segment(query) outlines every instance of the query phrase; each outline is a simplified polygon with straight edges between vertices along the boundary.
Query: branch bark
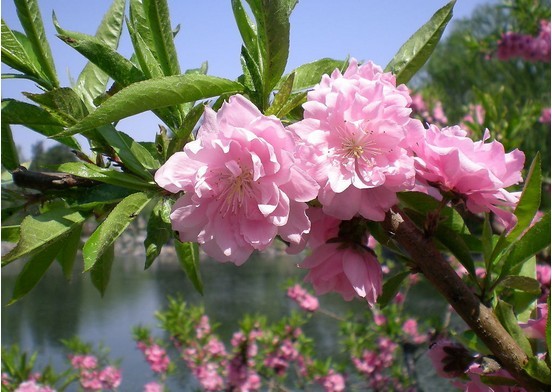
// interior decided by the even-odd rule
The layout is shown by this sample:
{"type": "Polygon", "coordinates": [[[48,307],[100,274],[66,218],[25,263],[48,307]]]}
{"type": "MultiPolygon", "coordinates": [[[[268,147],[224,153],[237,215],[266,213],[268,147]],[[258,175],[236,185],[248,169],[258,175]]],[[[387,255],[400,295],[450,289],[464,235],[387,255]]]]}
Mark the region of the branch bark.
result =
{"type": "Polygon", "coordinates": [[[31,171],[22,166],[20,166],[12,171],[12,177],[15,184],[20,187],[33,189],[41,191],[56,190],[62,190],[78,186],[85,187],[95,186],[99,183],[96,181],[80,177],[65,173],[55,173],[31,171]]]}
{"type": "Polygon", "coordinates": [[[417,267],[434,287],[442,294],[461,317],[494,354],[504,368],[528,391],[540,391],[549,390],[550,386],[543,384],[529,376],[523,369],[528,360],[527,356],[501,324],[491,309],[482,304],[478,297],[474,294],[458,276],[436,247],[430,238],[426,237],[408,218],[405,214],[397,210],[390,210],[387,214],[382,226],[389,232],[394,233],[393,239],[409,253],[417,267]]]}

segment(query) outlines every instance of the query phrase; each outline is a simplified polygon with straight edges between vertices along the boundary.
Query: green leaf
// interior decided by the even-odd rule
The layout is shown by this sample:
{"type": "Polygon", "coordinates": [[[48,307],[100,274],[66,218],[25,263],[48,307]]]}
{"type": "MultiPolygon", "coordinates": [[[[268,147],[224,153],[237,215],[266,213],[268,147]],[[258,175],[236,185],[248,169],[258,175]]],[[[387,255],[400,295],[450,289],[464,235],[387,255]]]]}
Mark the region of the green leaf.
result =
{"type": "Polygon", "coordinates": [[[54,260],[56,255],[59,251],[60,247],[58,240],[43,249],[41,253],[31,258],[25,265],[17,277],[16,280],[12,296],[8,304],[11,305],[31,291],[42,278],[54,260]]]}
{"type": "Polygon", "coordinates": [[[180,68],[174,43],[168,5],[166,0],[144,0],[143,5],[147,20],[151,31],[151,35],[155,49],[155,54],[166,77],[180,74],[180,68]]]}
{"type": "Polygon", "coordinates": [[[97,128],[98,132],[115,151],[121,160],[124,166],[137,175],[149,181],[152,179],[152,174],[147,170],[153,170],[158,168],[159,164],[153,157],[148,150],[126,134],[116,130],[111,124],[97,128]]]}
{"type": "MultiPolygon", "coordinates": [[[[56,118],[47,111],[35,105],[11,99],[2,100],[2,123],[17,124],[25,126],[47,137],[50,137],[63,131],[62,122],[56,118]]],[[[74,137],[63,137],[61,138],[53,138],[61,143],[66,145],[72,149],[81,150],[80,145],[74,137]]]]}
{"type": "MultiPolygon", "coordinates": [[[[108,75],[102,71],[94,64],[89,62],[80,74],[74,87],[90,110],[94,107],[93,101],[98,96],[105,92],[107,88],[108,79],[108,75]]],[[[95,37],[106,46],[113,49],[117,48],[122,30],[126,0],[114,0],[110,8],[104,17],[97,30],[95,37]]]]}
{"type": "Polygon", "coordinates": [[[11,242],[15,243],[19,241],[20,235],[20,226],[18,225],[13,225],[11,226],[2,226],[1,231],[1,235],[2,241],[11,242]]]}
{"type": "Polygon", "coordinates": [[[40,68],[34,60],[36,58],[26,50],[26,46],[30,46],[30,43],[27,37],[14,31],[9,28],[2,18],[1,25],[1,59],[3,63],[23,73],[36,79],[37,83],[50,90],[53,87],[43,74],[40,72],[40,68]],[[28,43],[28,45],[24,45],[23,42],[28,43]]]}
{"type": "Polygon", "coordinates": [[[274,99],[271,105],[265,112],[266,115],[272,115],[272,114],[276,115],[282,109],[289,99],[291,94],[295,75],[292,71],[288,76],[286,80],[281,84],[279,91],[275,94],[274,99]]]}
{"type": "Polygon", "coordinates": [[[390,62],[389,62],[384,70],[393,72],[396,76],[397,85],[407,83],[411,78],[425,63],[435,48],[441,37],[446,26],[452,17],[454,7],[456,0],[453,0],[439,10],[432,16],[430,20],[414,33],[401,47],[390,62]]]}
{"type": "Polygon", "coordinates": [[[231,0],[232,8],[235,20],[242,38],[244,45],[252,55],[256,58],[258,58],[258,51],[257,42],[258,38],[255,24],[251,21],[244,9],[241,0],[231,0]]]}
{"type": "Polygon", "coordinates": [[[112,244],[106,247],[106,248],[93,267],[90,272],[91,280],[93,284],[100,293],[103,298],[110,279],[111,271],[114,259],[114,242],[112,244]]]}
{"type": "Polygon", "coordinates": [[[199,269],[199,249],[197,244],[189,242],[183,243],[176,239],[174,241],[177,256],[180,264],[197,291],[203,295],[203,284],[199,269]]]}
{"type": "Polygon", "coordinates": [[[127,188],[139,190],[152,189],[157,189],[157,186],[152,182],[148,182],[131,174],[126,173],[110,169],[102,168],[95,165],[84,162],[69,162],[59,165],[57,168],[58,171],[75,175],[81,177],[105,183],[127,188]]]}
{"type": "Polygon", "coordinates": [[[69,205],[72,208],[80,210],[90,210],[105,204],[112,204],[117,203],[126,197],[135,192],[135,190],[109,184],[99,184],[93,187],[87,188],[86,192],[78,190],[73,193],[66,196],[66,201],[69,205]]]}
{"type": "Polygon", "coordinates": [[[147,235],[144,244],[146,251],[146,256],[145,269],[149,268],[160,253],[162,248],[172,236],[173,234],[170,217],[172,203],[170,198],[160,198],[153,209],[148,221],[147,228],[147,235]]]}
{"type": "Polygon", "coordinates": [[[496,259],[502,251],[515,241],[530,225],[538,210],[541,200],[541,183],[542,183],[540,154],[537,154],[532,163],[528,172],[522,193],[519,201],[514,212],[517,218],[517,222],[514,228],[509,232],[504,232],[500,238],[493,251],[492,260],[496,259]]]}
{"type": "Polygon", "coordinates": [[[509,275],[500,281],[500,285],[506,287],[526,292],[532,294],[540,294],[541,292],[540,283],[535,279],[525,276],[509,275]]]}
{"type": "Polygon", "coordinates": [[[243,88],[241,84],[226,79],[197,74],[187,74],[154,79],[132,84],[105,101],[100,107],[66,132],[57,136],[67,136],[86,131],[145,111],[198,100],[220,95],[224,93],[234,93],[241,92],[243,88]]]}
{"type": "Polygon", "coordinates": [[[524,353],[530,357],[532,356],[532,350],[531,345],[527,337],[522,329],[519,325],[517,320],[514,314],[512,306],[507,303],[503,301],[499,300],[499,301],[494,311],[497,317],[506,330],[512,337],[517,343],[524,352],[524,353]]]}
{"type": "Polygon", "coordinates": [[[77,226],[83,223],[88,215],[82,212],[69,209],[56,209],[37,216],[29,216],[25,217],[20,226],[20,239],[16,246],[7,254],[2,257],[2,267],[21,257],[34,254],[44,249],[53,243],[63,238],[67,235],[77,226]]]}
{"type": "Polygon", "coordinates": [[[14,142],[11,130],[10,125],[2,121],[1,124],[1,153],[0,155],[1,159],[1,163],[3,167],[10,171],[16,169],[20,164],[17,148],[14,142]]]}
{"type": "Polygon", "coordinates": [[[390,278],[384,283],[382,293],[377,300],[378,304],[381,308],[385,308],[395,297],[399,290],[403,281],[410,275],[410,271],[404,271],[397,274],[390,278]]]}
{"type": "Polygon", "coordinates": [[[170,140],[168,148],[167,156],[170,156],[176,152],[182,150],[184,146],[189,140],[193,130],[199,121],[205,110],[205,106],[209,103],[200,103],[193,107],[187,114],[183,122],[183,126],[179,129],[175,131],[176,138],[175,136],[170,140]]]}
{"type": "Polygon", "coordinates": [[[528,375],[546,385],[550,385],[551,375],[551,371],[545,360],[540,360],[535,356],[531,356],[528,361],[524,368],[528,375]]]}
{"type": "Polygon", "coordinates": [[[490,221],[489,213],[485,213],[485,217],[484,218],[482,235],[481,237],[483,249],[483,256],[484,258],[486,271],[492,271],[492,260],[491,258],[493,250],[493,233],[490,221]]]}
{"type": "MultiPolygon", "coordinates": [[[[294,92],[310,88],[317,84],[321,81],[323,75],[326,74],[330,75],[334,70],[338,69],[342,70],[347,63],[341,60],[336,60],[328,58],[324,58],[313,62],[304,64],[300,66],[292,71],[295,75],[293,86],[293,90],[294,92]]],[[[286,76],[284,76],[279,84],[286,80],[286,76]]]]}
{"type": "Polygon", "coordinates": [[[134,49],[135,54],[141,69],[144,74],[148,79],[160,77],[164,76],[163,71],[156,58],[137,28],[135,26],[134,19],[127,20],[127,25],[134,49]]]}
{"type": "Polygon", "coordinates": [[[289,36],[290,28],[289,19],[293,6],[288,1],[282,0],[247,0],[257,23],[258,46],[259,50],[257,61],[260,67],[262,73],[263,87],[263,93],[267,98],[267,95],[277,83],[284,72],[287,62],[289,51],[289,36]]]}
{"type": "Polygon", "coordinates": [[[40,11],[37,0],[14,0],[17,9],[17,13],[22,26],[32,46],[33,51],[39,62],[42,71],[54,87],[58,87],[59,83],[50,47],[47,40],[40,11]]]}
{"type": "Polygon", "coordinates": [[[113,245],[115,241],[138,215],[150,200],[148,194],[142,192],[138,192],[127,197],[117,204],[104,221],[99,225],[86,242],[83,247],[84,271],[90,270],[101,258],[104,253],[113,245]]]}
{"type": "Polygon", "coordinates": [[[58,88],[41,94],[23,93],[26,97],[38,104],[60,122],[64,125],[69,126],[74,124],[83,118],[89,113],[78,95],[70,88],[58,88]]]}
{"type": "Polygon", "coordinates": [[[551,233],[550,227],[551,223],[550,218],[550,210],[542,216],[542,218],[531,227],[527,231],[521,238],[512,245],[509,251],[505,255],[506,258],[500,275],[501,278],[507,275],[522,263],[541,250],[550,245],[551,233]]]}
{"type": "Polygon", "coordinates": [[[68,281],[71,278],[77,254],[77,252],[80,247],[81,241],[82,225],[74,227],[69,234],[63,241],[63,246],[61,246],[56,258],[60,265],[65,277],[68,281]]]}

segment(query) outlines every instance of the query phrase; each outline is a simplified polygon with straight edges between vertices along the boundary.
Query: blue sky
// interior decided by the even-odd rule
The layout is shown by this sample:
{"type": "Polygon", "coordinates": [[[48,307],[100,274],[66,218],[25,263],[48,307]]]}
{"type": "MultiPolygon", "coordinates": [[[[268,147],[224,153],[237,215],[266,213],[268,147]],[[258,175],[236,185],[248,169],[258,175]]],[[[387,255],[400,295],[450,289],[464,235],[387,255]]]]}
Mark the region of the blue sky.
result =
{"type": "MultiPolygon", "coordinates": [[[[361,0],[300,0],[291,17],[290,52],[287,69],[291,70],[304,63],[327,57],[343,59],[350,55],[360,60],[371,60],[384,67],[402,44],[441,7],[446,4],[447,0],[399,0],[383,1],[361,0]]],[[[239,58],[241,39],[233,18],[230,1],[216,0],[168,0],[173,26],[180,24],[181,28],[175,39],[181,69],[198,68],[204,60],[209,62],[209,74],[234,79],[241,74],[239,58]]],[[[55,31],[51,22],[51,12],[55,11],[58,21],[63,28],[93,35],[111,2],[106,0],[39,0],[42,15],[45,20],[46,30],[62,85],[70,86],[69,75],[75,80],[87,61],[82,56],[55,37],[55,31]]],[[[121,121],[118,127],[138,140],[152,141],[157,130],[158,119],[150,114],[143,114],[121,121]]],[[[2,80],[2,97],[22,99],[21,91],[38,92],[32,83],[17,80],[2,80]]],[[[30,158],[30,146],[43,137],[22,127],[13,127],[15,142],[21,146],[25,157],[30,158]]],[[[479,0],[458,0],[455,6],[453,20],[470,16],[475,7],[491,1],[479,0]]],[[[9,0],[2,0],[2,17],[12,29],[21,30],[13,2],[9,0]]],[[[119,51],[128,58],[133,52],[125,29],[119,51]]],[[[2,72],[10,72],[9,68],[2,66],[2,72]]]]}

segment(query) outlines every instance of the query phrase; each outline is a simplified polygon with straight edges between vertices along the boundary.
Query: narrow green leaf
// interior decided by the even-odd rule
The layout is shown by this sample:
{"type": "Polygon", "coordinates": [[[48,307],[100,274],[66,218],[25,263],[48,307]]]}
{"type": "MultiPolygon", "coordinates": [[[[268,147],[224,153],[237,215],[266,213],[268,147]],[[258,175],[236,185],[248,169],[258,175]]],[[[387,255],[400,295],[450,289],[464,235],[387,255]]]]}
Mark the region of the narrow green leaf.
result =
{"type": "MultiPolygon", "coordinates": [[[[343,69],[344,61],[327,58],[324,58],[313,62],[304,64],[300,66],[292,71],[295,75],[293,87],[293,91],[295,92],[310,88],[317,84],[321,81],[323,75],[326,74],[330,75],[335,69],[343,69]]],[[[287,79],[285,75],[281,80],[278,86],[287,79]]]]}
{"type": "Polygon", "coordinates": [[[98,127],[97,129],[99,133],[105,140],[116,152],[124,166],[137,175],[149,181],[152,179],[152,175],[148,170],[158,169],[159,165],[147,149],[142,146],[125,133],[118,131],[111,125],[105,125],[107,126],[98,127]]]}
{"type": "Polygon", "coordinates": [[[26,97],[39,104],[43,109],[47,111],[55,118],[64,125],[69,126],[74,124],[86,116],[88,111],[78,95],[71,88],[67,88],[58,88],[41,94],[27,93],[23,93],[26,97]]]}
{"type": "Polygon", "coordinates": [[[42,70],[50,82],[54,87],[58,87],[59,83],[50,47],[48,43],[44,29],[43,22],[37,0],[14,0],[17,9],[17,13],[22,26],[33,48],[33,51],[38,60],[42,70]]]}
{"type": "Polygon", "coordinates": [[[12,31],[2,18],[1,25],[1,59],[3,63],[17,70],[35,78],[40,85],[49,89],[53,87],[52,86],[49,81],[45,80],[46,77],[40,72],[40,68],[33,60],[33,58],[27,51],[21,40],[24,40],[28,42],[28,38],[23,35],[16,36],[16,32],[12,31]]]}
{"type": "Polygon", "coordinates": [[[265,94],[269,93],[279,80],[285,69],[287,62],[289,51],[289,36],[290,28],[289,19],[292,9],[290,2],[283,0],[247,0],[257,23],[257,27],[259,54],[258,58],[260,67],[262,71],[263,85],[265,94]]]}
{"type": "Polygon", "coordinates": [[[527,231],[522,237],[511,246],[510,251],[505,254],[506,258],[500,275],[501,278],[507,275],[522,263],[541,250],[550,245],[551,231],[550,210],[542,216],[542,218],[531,227],[527,231]]]}
{"type": "Polygon", "coordinates": [[[22,222],[20,228],[20,239],[16,246],[7,254],[2,257],[2,266],[6,265],[15,260],[21,257],[34,254],[44,249],[53,243],[69,234],[74,227],[79,225],[86,219],[87,215],[81,212],[68,209],[56,209],[37,216],[27,216],[22,222]]]}
{"type": "Polygon", "coordinates": [[[198,292],[203,295],[203,284],[200,273],[199,266],[199,249],[197,244],[189,242],[183,243],[176,239],[174,240],[177,256],[181,266],[186,273],[188,278],[192,283],[198,292]]]}
{"type": "Polygon", "coordinates": [[[251,21],[243,7],[241,0],[231,0],[232,8],[235,20],[242,38],[244,45],[253,56],[254,58],[258,58],[258,52],[257,42],[258,38],[255,24],[251,21]]]}
{"type": "Polygon", "coordinates": [[[106,247],[106,248],[93,267],[90,272],[91,280],[93,284],[100,293],[103,298],[108,285],[114,260],[114,242],[112,244],[106,247]]]}
{"type": "Polygon", "coordinates": [[[59,165],[57,168],[58,171],[75,175],[81,177],[105,183],[127,188],[139,190],[151,189],[155,189],[158,187],[152,182],[148,182],[131,174],[105,168],[101,168],[95,165],[83,162],[70,162],[59,165]]]}
{"type": "Polygon", "coordinates": [[[275,94],[274,99],[271,105],[265,112],[266,115],[270,115],[274,114],[275,115],[282,109],[289,99],[291,94],[295,75],[292,71],[288,76],[286,80],[281,85],[279,91],[275,94]]]}
{"type": "Polygon", "coordinates": [[[500,285],[506,287],[526,292],[532,294],[540,294],[541,292],[540,283],[535,279],[525,276],[509,275],[500,281],[500,285]]]}
{"type": "Polygon", "coordinates": [[[73,137],[69,137],[55,138],[52,136],[63,131],[62,121],[57,119],[47,111],[38,106],[23,102],[10,99],[6,99],[2,101],[2,123],[23,125],[47,137],[51,137],[61,143],[66,145],[72,149],[81,150],[80,143],[73,137]]]}
{"type": "Polygon", "coordinates": [[[174,43],[168,5],[166,0],[144,0],[143,5],[149,26],[151,30],[151,35],[155,48],[155,53],[160,65],[166,77],[180,74],[180,68],[174,43]]]}
{"type": "Polygon", "coordinates": [[[176,152],[182,150],[184,146],[188,141],[193,130],[199,121],[205,110],[205,105],[209,103],[200,103],[192,108],[187,114],[184,120],[182,127],[175,132],[176,137],[174,137],[170,140],[168,148],[167,156],[170,156],[176,152]]]}
{"type": "Polygon", "coordinates": [[[411,78],[425,63],[435,48],[441,37],[446,26],[452,17],[454,7],[456,0],[453,0],[439,10],[432,16],[430,20],[414,33],[401,47],[384,70],[393,72],[396,76],[396,80],[397,84],[407,83],[411,78]]]}
{"type": "Polygon", "coordinates": [[[12,296],[8,304],[9,305],[13,304],[24,296],[34,288],[42,278],[54,260],[56,255],[60,249],[60,245],[57,241],[44,248],[41,253],[31,258],[25,265],[17,277],[16,280],[12,296]]]}
{"type": "Polygon", "coordinates": [[[94,112],[59,136],[67,136],[82,132],[146,111],[187,102],[199,100],[227,93],[234,93],[242,91],[243,87],[241,84],[225,79],[211,76],[195,74],[187,74],[148,80],[133,84],[125,88],[106,101],[94,112]]]}
{"type": "Polygon", "coordinates": [[[289,113],[296,109],[301,105],[306,102],[307,92],[301,92],[303,93],[293,94],[289,99],[279,110],[276,114],[276,117],[283,118],[289,113]]]}
{"type": "Polygon", "coordinates": [[[133,21],[127,20],[127,25],[134,49],[135,54],[141,69],[144,74],[148,79],[160,77],[164,75],[162,70],[154,54],[151,50],[137,28],[135,26],[133,21]]]}
{"type": "MultiPolygon", "coordinates": [[[[108,75],[91,62],[88,62],[80,74],[74,87],[90,110],[94,107],[93,102],[95,98],[103,93],[107,90],[108,75]]],[[[114,0],[111,6],[103,18],[97,30],[95,37],[106,46],[113,49],[117,48],[122,30],[126,0],[114,0]]]]}
{"type": "MultiPolygon", "coordinates": [[[[109,184],[99,184],[93,187],[87,188],[86,192],[77,189],[74,193],[69,194],[64,198],[71,208],[78,210],[90,210],[105,204],[113,204],[117,203],[134,192],[136,190],[109,184]]],[[[143,185],[141,189],[144,189],[143,185]]]]}
{"type": "Polygon", "coordinates": [[[0,155],[1,159],[1,163],[3,167],[10,171],[16,169],[20,164],[17,148],[14,142],[11,130],[10,125],[2,121],[1,124],[1,153],[0,155]]]}
{"type": "Polygon", "coordinates": [[[74,227],[66,238],[64,239],[63,244],[60,248],[56,258],[61,267],[65,277],[67,280],[71,280],[74,265],[76,260],[77,252],[80,247],[81,242],[82,224],[74,227]]]}
{"type": "Polygon", "coordinates": [[[13,225],[11,226],[2,226],[1,229],[1,235],[2,241],[11,242],[15,243],[19,241],[20,235],[20,226],[18,225],[13,225]]]}
{"type": "Polygon", "coordinates": [[[144,244],[146,251],[146,256],[145,269],[148,269],[159,255],[162,248],[172,236],[173,232],[170,220],[171,207],[172,205],[171,199],[167,198],[160,198],[153,209],[148,221],[147,230],[147,235],[144,244]]]}
{"type": "Polygon", "coordinates": [[[395,297],[399,290],[403,281],[410,275],[410,271],[404,271],[397,274],[390,278],[384,283],[382,293],[377,300],[378,304],[381,308],[385,308],[395,297]]]}
{"type": "Polygon", "coordinates": [[[546,385],[550,385],[551,377],[551,371],[548,365],[544,359],[539,359],[535,356],[531,356],[528,361],[524,368],[528,375],[546,385]]]}
{"type": "Polygon", "coordinates": [[[99,225],[86,242],[83,247],[84,269],[86,271],[90,270],[101,258],[104,253],[113,245],[115,241],[138,215],[150,200],[149,196],[146,193],[138,192],[127,197],[117,204],[104,221],[99,225]]]}
{"type": "Polygon", "coordinates": [[[518,344],[523,351],[530,357],[533,355],[531,345],[523,330],[519,325],[513,311],[512,306],[507,303],[503,301],[499,300],[498,304],[494,310],[497,317],[506,330],[518,344]]]}

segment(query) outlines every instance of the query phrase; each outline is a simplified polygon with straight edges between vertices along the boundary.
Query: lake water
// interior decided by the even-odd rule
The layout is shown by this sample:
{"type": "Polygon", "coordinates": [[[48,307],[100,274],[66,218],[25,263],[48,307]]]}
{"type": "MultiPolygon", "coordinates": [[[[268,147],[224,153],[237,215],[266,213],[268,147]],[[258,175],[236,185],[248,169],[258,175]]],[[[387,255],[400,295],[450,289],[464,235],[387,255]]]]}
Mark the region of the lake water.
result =
{"type": "MultiPolygon", "coordinates": [[[[2,307],[2,345],[18,344],[26,352],[38,351],[38,369],[50,362],[57,370],[65,369],[66,352],[60,340],[77,336],[96,347],[99,342],[110,348],[110,359],[122,359],[121,366],[123,376],[122,391],[141,391],[145,383],[155,379],[132,338],[132,328],[137,325],[151,326],[154,336],[162,336],[153,313],[167,304],[167,297],[179,294],[190,304],[203,304],[212,322],[220,324],[218,333],[226,343],[234,331],[238,330],[238,321],[246,314],[263,313],[273,322],[298,307],[286,298],[284,288],[289,278],[301,279],[305,272],[295,267],[300,258],[276,254],[269,256],[254,256],[241,267],[206,260],[200,265],[206,293],[203,297],[198,294],[179,267],[169,255],[158,261],[147,271],[143,271],[143,258],[134,256],[126,258],[118,257],[114,265],[109,286],[102,299],[89,280],[88,274],[75,273],[70,283],[65,280],[60,269],[54,266],[31,293],[15,304],[2,307]]],[[[317,355],[322,358],[336,354],[339,327],[336,321],[321,314],[315,314],[303,330],[315,339],[317,355]]],[[[408,309],[416,314],[438,314],[444,310],[445,304],[428,286],[418,285],[413,288],[419,292],[409,296],[408,309]],[[425,298],[423,304],[416,297],[425,298]]],[[[445,380],[436,379],[430,363],[423,356],[417,363],[420,385],[426,391],[445,391],[451,389],[445,380]]],[[[348,311],[364,312],[367,305],[361,301],[343,302],[340,296],[330,294],[320,298],[322,308],[337,314],[344,314],[348,311]]],[[[9,301],[16,277],[22,263],[15,262],[2,269],[2,305],[9,301]]],[[[178,377],[173,377],[168,385],[172,391],[192,390],[198,386],[186,372],[181,372],[178,377]]]]}

